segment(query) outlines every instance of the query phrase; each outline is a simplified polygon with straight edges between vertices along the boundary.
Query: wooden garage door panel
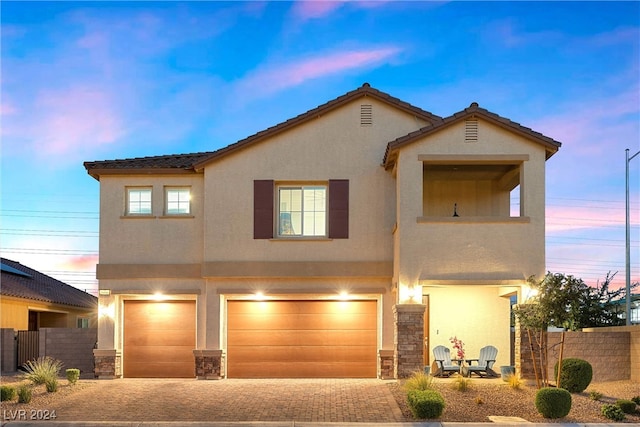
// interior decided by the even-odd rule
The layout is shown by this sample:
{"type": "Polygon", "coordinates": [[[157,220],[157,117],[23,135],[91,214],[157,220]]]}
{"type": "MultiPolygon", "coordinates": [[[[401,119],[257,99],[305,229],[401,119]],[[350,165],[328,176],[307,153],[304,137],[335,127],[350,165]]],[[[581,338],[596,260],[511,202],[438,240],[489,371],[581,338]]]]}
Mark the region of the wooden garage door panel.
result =
{"type": "Polygon", "coordinates": [[[259,330],[236,330],[233,334],[228,336],[228,346],[252,346],[273,345],[277,346],[298,345],[318,346],[325,345],[353,345],[358,346],[365,345],[369,345],[376,342],[377,335],[377,331],[373,330],[335,330],[325,331],[321,334],[311,334],[303,330],[288,330],[284,331],[264,330],[259,330]]]}
{"type": "Polygon", "coordinates": [[[272,346],[256,346],[254,347],[238,347],[233,349],[233,356],[241,360],[252,360],[258,353],[261,363],[272,362],[279,362],[285,360],[292,360],[298,362],[323,362],[327,361],[336,362],[348,362],[356,360],[365,362],[366,361],[375,363],[376,359],[376,353],[375,346],[335,346],[317,347],[295,346],[276,347],[272,346]]]}
{"type": "Polygon", "coordinates": [[[235,329],[247,329],[251,330],[255,329],[255,325],[262,325],[262,329],[280,330],[284,329],[289,330],[326,330],[330,329],[339,330],[344,329],[345,325],[349,325],[349,329],[359,330],[369,328],[372,322],[375,322],[377,316],[369,314],[342,314],[328,313],[306,314],[281,314],[275,313],[261,314],[246,314],[229,316],[228,321],[229,327],[235,329]]]}
{"type": "Polygon", "coordinates": [[[125,377],[195,377],[195,367],[193,353],[195,346],[195,324],[196,308],[195,301],[124,301],[123,372],[125,377]]]}
{"type": "Polygon", "coordinates": [[[263,302],[241,301],[227,301],[227,373],[230,378],[309,377],[349,377],[360,378],[375,377],[377,369],[377,301],[273,301],[263,302]]]}
{"type": "MultiPolygon", "coordinates": [[[[130,362],[128,365],[129,370],[135,373],[135,378],[187,378],[194,377],[194,363],[192,359],[189,367],[185,364],[168,363],[154,362],[150,363],[140,362],[130,362]]],[[[130,375],[127,377],[134,377],[130,375]]]]}
{"type": "Polygon", "coordinates": [[[123,353],[124,357],[130,357],[139,360],[154,361],[166,363],[187,362],[194,363],[193,350],[193,346],[129,346],[123,353]]]}
{"type": "Polygon", "coordinates": [[[192,346],[195,330],[161,330],[139,329],[137,330],[128,330],[128,334],[125,340],[125,344],[137,346],[192,346]]]}
{"type": "Polygon", "coordinates": [[[374,301],[304,301],[296,300],[294,301],[228,301],[234,306],[233,313],[239,313],[252,314],[263,311],[273,311],[272,307],[273,303],[277,303],[277,307],[278,313],[283,314],[300,313],[304,314],[323,313],[336,313],[340,312],[353,313],[371,313],[375,314],[376,310],[375,304],[370,304],[374,301]]]}
{"type": "Polygon", "coordinates": [[[371,362],[341,362],[305,363],[286,361],[288,362],[264,363],[253,363],[249,362],[233,364],[233,372],[230,366],[228,371],[229,377],[242,378],[371,378],[376,376],[375,369],[372,376],[371,362]],[[240,376],[236,376],[236,372],[243,374],[240,376]]]}

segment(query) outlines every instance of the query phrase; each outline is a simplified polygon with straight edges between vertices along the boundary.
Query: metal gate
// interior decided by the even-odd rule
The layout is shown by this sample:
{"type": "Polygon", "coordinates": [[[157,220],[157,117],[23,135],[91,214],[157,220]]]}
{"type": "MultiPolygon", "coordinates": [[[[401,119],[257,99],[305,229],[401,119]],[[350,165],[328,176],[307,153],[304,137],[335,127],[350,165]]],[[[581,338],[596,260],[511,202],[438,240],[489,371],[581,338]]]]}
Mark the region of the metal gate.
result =
{"type": "Polygon", "coordinates": [[[39,331],[18,331],[17,334],[17,366],[19,367],[23,365],[28,361],[37,359],[39,356],[39,331]]]}

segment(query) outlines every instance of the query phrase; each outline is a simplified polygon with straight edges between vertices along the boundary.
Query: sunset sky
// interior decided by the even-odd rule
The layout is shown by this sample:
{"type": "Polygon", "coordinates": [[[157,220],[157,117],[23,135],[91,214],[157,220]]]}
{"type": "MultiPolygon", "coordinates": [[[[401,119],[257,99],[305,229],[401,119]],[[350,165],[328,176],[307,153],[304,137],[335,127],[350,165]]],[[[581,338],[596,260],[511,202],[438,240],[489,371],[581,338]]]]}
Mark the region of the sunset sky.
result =
{"type": "MultiPolygon", "coordinates": [[[[17,261],[85,290],[96,292],[95,266],[98,261],[99,183],[85,173],[84,161],[216,150],[315,107],[369,82],[373,87],[444,118],[474,103],[564,143],[547,164],[547,269],[576,276],[593,286],[609,272],[616,272],[615,287],[625,285],[625,148],[632,155],[640,150],[640,2],[434,2],[414,1],[324,2],[320,1],[278,2],[13,2],[1,1],[1,207],[0,239],[2,256],[17,261]]],[[[640,155],[630,162],[632,282],[640,279],[640,155]]]]}

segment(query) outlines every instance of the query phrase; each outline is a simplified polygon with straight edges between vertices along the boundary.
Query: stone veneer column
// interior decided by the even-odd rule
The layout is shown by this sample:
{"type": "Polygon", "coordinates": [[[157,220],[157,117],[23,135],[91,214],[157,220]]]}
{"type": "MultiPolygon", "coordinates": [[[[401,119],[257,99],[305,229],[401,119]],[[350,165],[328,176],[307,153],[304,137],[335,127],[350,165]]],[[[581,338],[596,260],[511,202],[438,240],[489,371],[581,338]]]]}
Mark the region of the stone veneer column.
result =
{"type": "Polygon", "coordinates": [[[385,350],[381,349],[379,352],[379,379],[391,379],[395,378],[394,373],[395,366],[394,361],[394,356],[395,350],[385,350]]]}
{"type": "Polygon", "coordinates": [[[119,363],[120,359],[117,350],[113,349],[93,349],[94,361],[94,373],[96,378],[101,379],[114,379],[120,377],[120,365],[119,363]]]}
{"type": "Polygon", "coordinates": [[[416,371],[422,371],[423,367],[424,312],[427,306],[420,304],[398,304],[393,307],[395,327],[394,336],[395,351],[394,356],[394,369],[396,378],[407,378],[416,371]]]}
{"type": "Polygon", "coordinates": [[[196,378],[200,379],[222,379],[224,376],[224,359],[223,350],[208,350],[193,350],[195,361],[196,378]]]}

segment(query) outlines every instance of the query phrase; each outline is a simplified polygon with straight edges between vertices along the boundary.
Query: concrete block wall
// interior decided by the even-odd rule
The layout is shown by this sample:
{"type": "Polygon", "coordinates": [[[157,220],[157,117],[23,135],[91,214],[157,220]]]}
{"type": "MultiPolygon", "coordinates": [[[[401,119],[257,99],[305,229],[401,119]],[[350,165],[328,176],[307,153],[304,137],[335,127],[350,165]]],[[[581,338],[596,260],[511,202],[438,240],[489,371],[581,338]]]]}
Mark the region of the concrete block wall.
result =
{"type": "Polygon", "coordinates": [[[16,333],[14,329],[10,328],[2,328],[0,331],[0,368],[1,372],[14,372],[17,368],[17,363],[16,344],[15,337],[16,333]]]}
{"type": "Polygon", "coordinates": [[[94,361],[93,350],[97,341],[97,329],[93,328],[41,328],[39,337],[40,341],[40,356],[49,356],[55,359],[62,361],[63,365],[62,374],[65,369],[72,368],[80,369],[81,373],[81,378],[94,378],[94,361]]]}
{"type": "Polygon", "coordinates": [[[629,347],[630,359],[632,362],[630,365],[630,379],[635,382],[640,382],[640,363],[637,362],[640,360],[640,325],[633,325],[629,326],[624,326],[600,328],[591,328],[585,329],[582,331],[591,333],[596,331],[601,332],[624,332],[629,333],[629,347]]]}
{"type": "MultiPolygon", "coordinates": [[[[593,382],[612,381],[630,379],[631,364],[630,347],[630,334],[626,332],[581,332],[567,331],[565,335],[563,358],[578,358],[588,361],[593,367],[593,382]]],[[[548,370],[549,378],[553,381],[554,367],[559,357],[560,348],[558,344],[561,339],[561,332],[550,332],[547,334],[548,340],[548,370]]]]}

